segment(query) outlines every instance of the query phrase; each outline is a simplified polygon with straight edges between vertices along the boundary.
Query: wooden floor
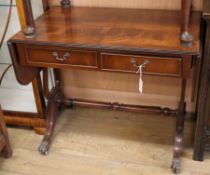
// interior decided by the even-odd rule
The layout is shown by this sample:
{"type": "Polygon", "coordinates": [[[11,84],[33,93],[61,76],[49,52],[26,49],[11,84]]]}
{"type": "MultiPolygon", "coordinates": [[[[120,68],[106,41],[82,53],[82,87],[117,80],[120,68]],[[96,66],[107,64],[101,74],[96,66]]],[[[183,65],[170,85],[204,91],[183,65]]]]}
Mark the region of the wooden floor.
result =
{"type": "MultiPolygon", "coordinates": [[[[54,139],[48,156],[42,156],[37,151],[37,147],[43,137],[35,134],[31,129],[9,128],[9,132],[11,143],[13,147],[14,154],[13,158],[6,160],[0,157],[0,175],[163,175],[172,174],[170,166],[172,155],[172,149],[173,137],[175,129],[175,117],[134,113],[95,109],[81,108],[77,108],[73,110],[66,110],[59,119],[55,130],[54,139]]],[[[187,175],[210,175],[210,155],[208,153],[204,162],[197,162],[192,160],[192,146],[194,123],[190,121],[186,121],[185,128],[185,146],[182,161],[182,174],[187,175]]]]}

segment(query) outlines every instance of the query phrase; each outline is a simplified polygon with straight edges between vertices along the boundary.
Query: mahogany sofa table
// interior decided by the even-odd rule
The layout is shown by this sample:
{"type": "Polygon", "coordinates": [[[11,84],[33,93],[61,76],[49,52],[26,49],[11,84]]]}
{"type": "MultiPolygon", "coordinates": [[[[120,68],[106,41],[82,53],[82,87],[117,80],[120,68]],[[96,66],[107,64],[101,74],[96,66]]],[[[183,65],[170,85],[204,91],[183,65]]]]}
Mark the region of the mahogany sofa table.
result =
{"type": "MultiPolygon", "coordinates": [[[[8,41],[10,52],[18,81],[22,84],[27,84],[38,77],[42,69],[43,71],[43,86],[44,94],[48,101],[46,118],[47,120],[47,129],[39,149],[42,154],[47,154],[55,123],[55,117],[57,109],[61,105],[68,105],[69,101],[64,96],[61,89],[62,82],[58,74],[58,69],[69,68],[73,68],[90,70],[95,71],[107,71],[127,73],[136,73],[138,69],[136,66],[147,63],[143,71],[144,74],[162,76],[179,77],[182,81],[180,100],[177,111],[177,128],[175,138],[174,151],[172,163],[172,170],[177,173],[180,169],[180,157],[182,149],[182,141],[184,122],[186,81],[190,76],[193,63],[197,59],[200,54],[200,41],[199,37],[200,21],[200,13],[193,12],[191,16],[191,22],[189,26],[189,30],[193,37],[193,42],[183,45],[180,40],[180,11],[124,9],[107,8],[73,7],[69,8],[53,7],[48,10],[33,23],[33,21],[28,21],[36,28],[29,28],[25,31],[26,37],[23,32],[19,32],[8,41]],[[56,79],[54,88],[49,91],[48,82],[48,73],[47,68],[56,68],[56,79]],[[34,32],[31,36],[30,30],[34,32]]],[[[175,110],[166,109],[162,109],[163,112],[170,112],[175,110]]]]}

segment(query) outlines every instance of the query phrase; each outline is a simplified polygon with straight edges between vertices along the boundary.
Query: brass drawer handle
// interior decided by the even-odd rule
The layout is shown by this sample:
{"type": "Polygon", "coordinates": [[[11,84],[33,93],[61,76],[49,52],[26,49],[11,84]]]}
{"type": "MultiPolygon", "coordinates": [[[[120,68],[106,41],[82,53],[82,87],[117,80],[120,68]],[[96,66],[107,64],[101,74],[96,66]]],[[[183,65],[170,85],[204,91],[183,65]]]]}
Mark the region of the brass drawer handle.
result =
{"type": "Polygon", "coordinates": [[[70,55],[70,53],[69,52],[65,52],[63,56],[64,57],[60,57],[58,53],[56,52],[52,52],[52,54],[55,58],[57,61],[65,61],[70,55]]]}
{"type": "Polygon", "coordinates": [[[136,59],[135,58],[131,58],[131,64],[135,67],[139,68],[140,67],[144,67],[148,64],[151,62],[147,59],[145,59],[143,63],[139,65],[136,64],[136,59]]]}

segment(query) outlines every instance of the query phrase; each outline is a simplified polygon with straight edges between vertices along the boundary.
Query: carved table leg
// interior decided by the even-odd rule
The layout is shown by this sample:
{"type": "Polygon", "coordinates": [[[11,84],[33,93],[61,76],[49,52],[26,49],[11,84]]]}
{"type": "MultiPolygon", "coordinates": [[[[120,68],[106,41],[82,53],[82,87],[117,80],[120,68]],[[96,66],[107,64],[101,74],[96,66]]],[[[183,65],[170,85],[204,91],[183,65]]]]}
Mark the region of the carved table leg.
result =
{"type": "Polygon", "coordinates": [[[172,171],[177,174],[178,173],[180,172],[181,164],[180,159],[182,151],[183,137],[184,121],[184,117],[186,106],[185,99],[186,81],[186,79],[183,79],[182,81],[181,98],[179,105],[179,109],[177,118],[177,122],[176,131],[174,147],[173,154],[173,158],[171,166],[172,171]]]}
{"type": "Polygon", "coordinates": [[[182,42],[187,42],[191,43],[193,39],[192,35],[188,33],[190,32],[188,30],[190,15],[192,0],[182,0],[181,5],[182,14],[181,19],[182,17],[181,22],[182,20],[181,25],[181,33],[180,38],[182,42]]]}
{"type": "Polygon", "coordinates": [[[47,117],[47,126],[45,134],[40,146],[39,147],[38,149],[41,154],[47,155],[48,153],[49,146],[52,136],[55,124],[55,119],[56,107],[56,103],[54,98],[50,100],[49,100],[48,104],[47,117]]]}
{"type": "Polygon", "coordinates": [[[50,143],[52,138],[53,133],[56,120],[56,116],[58,109],[58,105],[61,100],[62,97],[60,89],[60,85],[58,82],[49,92],[49,83],[48,85],[49,79],[48,71],[49,70],[45,69],[43,71],[43,85],[45,97],[46,97],[48,101],[47,114],[46,113],[47,121],[47,126],[46,131],[44,135],[44,137],[38,149],[41,154],[46,155],[48,154],[49,146],[50,143]]]}

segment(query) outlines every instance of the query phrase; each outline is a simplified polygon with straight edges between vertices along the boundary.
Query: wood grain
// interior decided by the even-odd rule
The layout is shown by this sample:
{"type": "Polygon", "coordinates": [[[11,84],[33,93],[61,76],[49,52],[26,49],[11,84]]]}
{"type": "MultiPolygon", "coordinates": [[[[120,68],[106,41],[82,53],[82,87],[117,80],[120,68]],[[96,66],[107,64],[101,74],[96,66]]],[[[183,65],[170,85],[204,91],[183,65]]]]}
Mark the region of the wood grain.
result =
{"type": "MultiPolygon", "coordinates": [[[[175,117],[166,117],[159,115],[150,115],[120,112],[115,112],[107,110],[85,109],[77,108],[74,110],[67,110],[59,119],[55,129],[55,135],[51,153],[46,157],[37,153],[37,145],[40,141],[42,137],[34,134],[34,132],[30,130],[14,128],[9,128],[9,132],[12,144],[14,148],[14,158],[9,160],[0,159],[1,169],[0,171],[1,175],[21,175],[33,173],[37,175],[55,175],[60,174],[67,175],[71,174],[78,175],[108,175],[106,174],[117,175],[121,174],[124,175],[149,175],[153,174],[160,175],[172,175],[169,168],[170,164],[172,147],[171,144],[173,141],[172,136],[175,129],[175,117]]],[[[183,154],[183,163],[182,174],[204,175],[208,175],[210,170],[209,164],[210,162],[210,155],[208,152],[206,161],[198,163],[192,160],[192,142],[194,123],[187,121],[184,136],[185,148],[183,154]]]]}
{"type": "Polygon", "coordinates": [[[181,71],[182,73],[181,66],[181,58],[171,58],[163,57],[141,56],[131,55],[119,54],[105,53],[101,53],[100,56],[101,66],[102,70],[108,71],[121,72],[131,72],[135,73],[139,70],[138,65],[144,64],[145,61],[148,61],[147,65],[143,68],[143,73],[146,74],[155,75],[176,76],[178,77],[181,76],[181,71]],[[123,63],[124,64],[119,64],[119,62],[123,63]],[[134,63],[131,62],[134,61],[134,63]]]}
{"type": "Polygon", "coordinates": [[[188,29],[194,38],[192,45],[189,47],[185,47],[181,44],[179,36],[180,32],[180,15],[179,11],[151,10],[124,9],[110,8],[97,8],[77,7],[70,9],[64,9],[57,7],[53,7],[35,21],[36,23],[37,36],[34,38],[26,38],[22,32],[17,33],[11,40],[20,42],[35,43],[33,42],[46,44],[49,43],[55,45],[65,45],[69,47],[82,48],[86,48],[96,50],[102,50],[130,52],[137,54],[140,52],[151,53],[165,53],[198,55],[200,50],[199,30],[200,20],[200,13],[195,12],[191,14],[191,23],[188,29]],[[58,16],[57,14],[63,14],[58,16]]]}

